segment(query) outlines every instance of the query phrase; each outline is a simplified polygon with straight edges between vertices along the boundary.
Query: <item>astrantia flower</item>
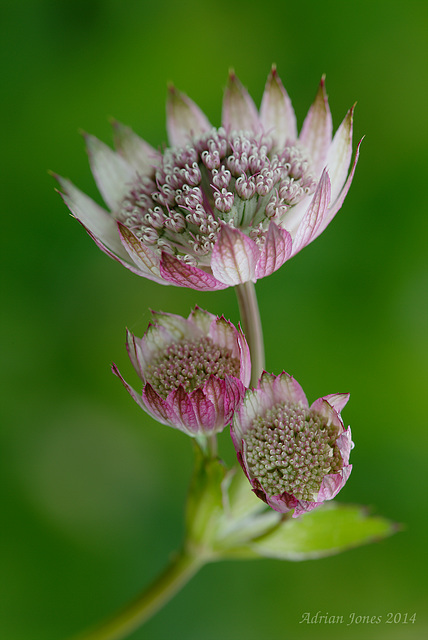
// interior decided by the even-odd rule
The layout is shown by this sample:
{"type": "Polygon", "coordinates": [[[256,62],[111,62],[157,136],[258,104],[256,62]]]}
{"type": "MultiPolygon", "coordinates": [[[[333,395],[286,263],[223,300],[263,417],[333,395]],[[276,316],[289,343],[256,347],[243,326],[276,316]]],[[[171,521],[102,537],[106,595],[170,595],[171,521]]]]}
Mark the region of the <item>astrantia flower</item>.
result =
{"type": "Polygon", "coordinates": [[[243,333],[228,321],[197,308],[186,318],[173,314],[153,312],[153,324],[150,324],[143,338],[137,338],[128,331],[127,338],[127,350],[132,363],[143,384],[141,395],[126,383],[114,364],[113,371],[122,381],[128,391],[140,407],[161,423],[177,428],[191,436],[208,435],[219,432],[230,423],[235,409],[242,400],[245,390],[249,383],[251,371],[249,349],[243,333]]]}
{"type": "Polygon", "coordinates": [[[163,284],[172,284],[200,290],[216,290],[258,279],[274,272],[287,260],[322,233],[340,208],[351,184],[358,156],[358,150],[348,176],[352,152],[352,108],[348,113],[332,140],[332,121],[323,80],[298,137],[295,115],[289,98],[274,67],[269,76],[259,112],[249,94],[232,72],[224,97],[222,127],[214,128],[197,105],[185,95],[171,88],[167,105],[167,124],[170,146],[163,152],[156,151],[128,128],[115,123],[116,152],[92,136],[87,135],[86,139],[92,171],[110,214],[65,179],[58,177],[66,204],[103,251],[137,274],[163,284]]]}
{"type": "Polygon", "coordinates": [[[277,377],[264,372],[256,389],[248,390],[241,406],[235,414],[231,433],[240,463],[252,486],[255,494],[275,510],[284,513],[294,509],[293,517],[308,511],[335,497],[349,477],[352,467],[349,463],[350,452],[353,447],[350,427],[345,431],[340,412],[349,399],[349,394],[332,394],[319,398],[310,407],[303,390],[296,380],[284,372],[277,377]]]}

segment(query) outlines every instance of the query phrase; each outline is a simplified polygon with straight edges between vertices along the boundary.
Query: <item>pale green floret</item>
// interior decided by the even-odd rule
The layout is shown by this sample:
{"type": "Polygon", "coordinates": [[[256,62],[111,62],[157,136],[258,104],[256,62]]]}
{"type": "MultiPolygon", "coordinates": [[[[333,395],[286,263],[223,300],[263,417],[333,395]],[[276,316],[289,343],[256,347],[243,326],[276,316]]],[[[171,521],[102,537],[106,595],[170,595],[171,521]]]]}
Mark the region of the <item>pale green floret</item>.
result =
{"type": "Polygon", "coordinates": [[[337,428],[321,415],[299,405],[281,403],[268,410],[263,417],[257,417],[244,437],[247,446],[246,459],[251,475],[258,479],[263,488],[269,496],[279,495],[285,491],[300,500],[315,501],[324,475],[336,473],[342,468],[343,462],[336,441],[338,434],[337,428]]]}
{"type": "Polygon", "coordinates": [[[162,355],[152,361],[146,372],[146,379],[162,398],[166,398],[169,393],[181,385],[187,393],[203,386],[211,374],[223,380],[228,375],[239,377],[240,371],[240,363],[239,358],[233,356],[227,348],[216,345],[208,336],[194,341],[187,340],[173,343],[166,348],[162,355]]]}

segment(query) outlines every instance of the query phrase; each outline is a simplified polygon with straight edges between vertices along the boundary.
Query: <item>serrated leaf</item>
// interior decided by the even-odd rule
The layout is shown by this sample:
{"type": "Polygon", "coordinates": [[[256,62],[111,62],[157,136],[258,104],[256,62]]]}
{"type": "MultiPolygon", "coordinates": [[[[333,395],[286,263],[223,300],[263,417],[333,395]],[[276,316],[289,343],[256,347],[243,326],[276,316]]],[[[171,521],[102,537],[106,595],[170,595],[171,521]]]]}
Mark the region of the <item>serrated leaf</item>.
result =
{"type": "Polygon", "coordinates": [[[390,535],[397,531],[397,525],[382,517],[369,515],[366,508],[359,505],[347,505],[336,503],[331,503],[294,519],[288,519],[272,532],[250,544],[251,549],[260,556],[296,561],[321,558],[327,556],[337,554],[351,548],[377,541],[390,535]]]}

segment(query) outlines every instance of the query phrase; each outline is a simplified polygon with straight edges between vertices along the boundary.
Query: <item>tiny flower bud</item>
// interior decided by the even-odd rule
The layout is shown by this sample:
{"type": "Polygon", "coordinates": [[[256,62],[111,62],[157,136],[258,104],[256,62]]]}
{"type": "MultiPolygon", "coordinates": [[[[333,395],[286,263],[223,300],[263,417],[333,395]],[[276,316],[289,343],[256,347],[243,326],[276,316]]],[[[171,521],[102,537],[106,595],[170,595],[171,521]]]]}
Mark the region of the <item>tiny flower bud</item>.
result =
{"type": "Polygon", "coordinates": [[[294,509],[293,516],[309,511],[334,497],[343,486],[350,475],[349,454],[353,446],[350,429],[345,430],[339,413],[349,398],[348,394],[334,394],[320,398],[309,406],[302,388],[293,378],[284,372],[278,378],[264,372],[257,388],[246,392],[244,402],[235,414],[231,433],[240,463],[250,482],[256,495],[277,511],[284,513],[294,509]]]}
{"type": "MultiPolygon", "coordinates": [[[[153,321],[141,340],[128,332],[127,341],[128,354],[136,371],[144,384],[141,395],[129,386],[113,364],[113,371],[121,380],[128,391],[141,408],[162,423],[178,429],[192,436],[217,433],[230,423],[234,412],[241,401],[250,378],[250,367],[249,350],[244,335],[229,322],[196,307],[187,319],[177,315],[153,312],[153,321]]],[[[192,265],[193,256],[184,256],[183,261],[192,265]]]]}

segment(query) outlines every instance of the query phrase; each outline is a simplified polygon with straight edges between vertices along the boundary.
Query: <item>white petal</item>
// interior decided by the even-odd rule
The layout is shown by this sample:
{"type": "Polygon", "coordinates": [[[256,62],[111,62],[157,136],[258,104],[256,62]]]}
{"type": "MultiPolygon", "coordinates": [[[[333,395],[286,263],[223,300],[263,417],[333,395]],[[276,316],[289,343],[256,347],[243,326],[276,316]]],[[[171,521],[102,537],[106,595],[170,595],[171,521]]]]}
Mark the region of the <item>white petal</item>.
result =
{"type": "Polygon", "coordinates": [[[188,96],[171,86],[168,93],[167,106],[167,127],[168,137],[171,145],[178,146],[184,146],[194,138],[205,132],[210,130],[212,126],[203,112],[188,96]]]}
{"type": "Polygon", "coordinates": [[[152,172],[154,166],[158,165],[161,154],[145,141],[132,131],[132,129],[114,120],[113,124],[115,145],[117,150],[132,167],[141,175],[148,174],[152,172]]]}
{"type": "Polygon", "coordinates": [[[99,240],[109,249],[116,254],[124,259],[129,260],[129,257],[121,244],[115,219],[111,215],[88,196],[80,190],[70,181],[60,176],[55,175],[56,179],[59,183],[64,192],[61,196],[75,218],[76,218],[99,240]]]}
{"type": "Polygon", "coordinates": [[[273,67],[267,81],[266,87],[263,96],[260,111],[260,121],[266,133],[272,132],[278,149],[282,148],[287,140],[296,140],[297,136],[297,131],[296,118],[291,101],[276,71],[276,67],[273,67]]]}
{"type": "Polygon", "coordinates": [[[331,200],[334,202],[341,190],[345,182],[347,176],[352,154],[352,143],[353,115],[354,107],[352,107],[347,114],[336,133],[328,150],[326,162],[327,168],[331,182],[332,188],[331,200]]]}
{"type": "Polygon", "coordinates": [[[99,190],[106,204],[113,210],[117,209],[125,195],[129,190],[135,177],[135,172],[130,165],[126,162],[124,158],[115,152],[108,146],[93,136],[85,134],[85,138],[92,171],[99,190]]]}
{"type": "Polygon", "coordinates": [[[257,133],[261,128],[257,109],[250,95],[237,78],[232,70],[229,75],[229,80],[226,89],[223,102],[222,121],[223,126],[229,131],[240,130],[248,130],[257,133]]]}
{"type": "Polygon", "coordinates": [[[331,142],[332,134],[332,120],[327,97],[325,90],[325,80],[323,76],[321,80],[314,102],[310,108],[302,127],[301,133],[299,139],[306,148],[309,153],[310,160],[315,173],[318,177],[325,165],[327,155],[327,151],[331,142]]]}
{"type": "Polygon", "coordinates": [[[330,203],[330,194],[331,188],[328,173],[324,171],[308,208],[300,224],[293,242],[292,255],[294,255],[304,247],[315,239],[319,234],[330,203]]]}

